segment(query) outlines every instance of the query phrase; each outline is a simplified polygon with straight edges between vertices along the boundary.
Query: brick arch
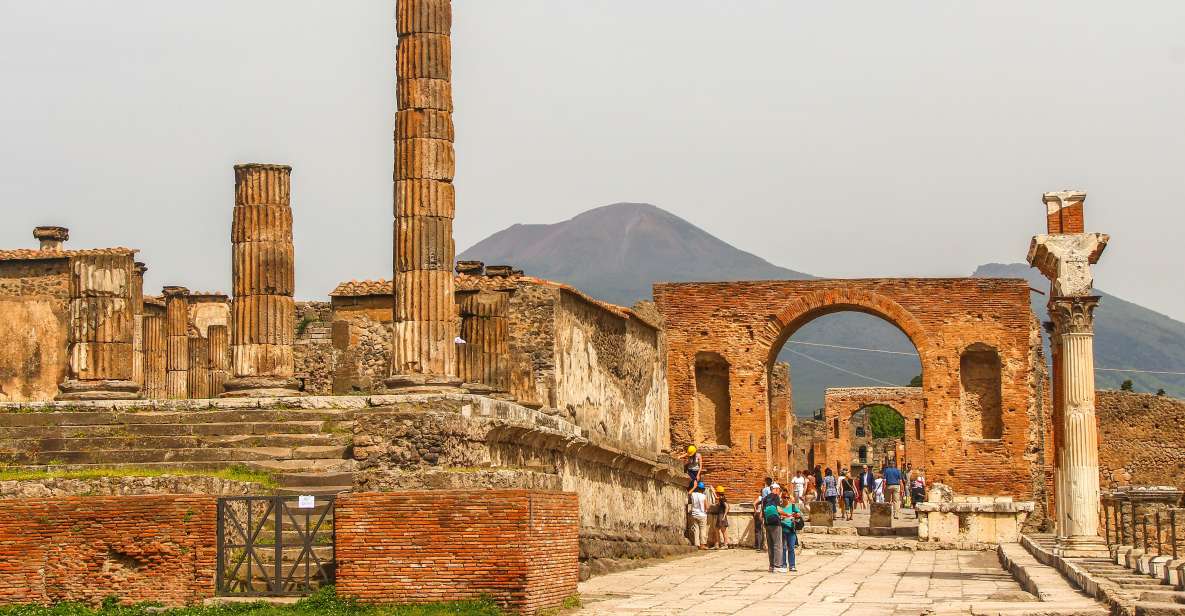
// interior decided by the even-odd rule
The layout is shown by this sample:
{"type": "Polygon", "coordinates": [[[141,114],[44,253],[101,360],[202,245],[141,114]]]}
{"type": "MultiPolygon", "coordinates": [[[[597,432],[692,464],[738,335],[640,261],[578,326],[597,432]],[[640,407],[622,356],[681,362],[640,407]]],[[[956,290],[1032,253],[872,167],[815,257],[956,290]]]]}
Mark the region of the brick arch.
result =
{"type": "Polygon", "coordinates": [[[861,410],[876,405],[882,405],[892,408],[904,421],[904,436],[901,440],[904,445],[904,456],[899,463],[920,461],[925,453],[925,437],[914,434],[914,420],[920,420],[924,424],[927,410],[924,394],[918,388],[904,387],[855,387],[851,388],[831,388],[826,391],[825,397],[824,416],[826,420],[840,422],[840,431],[838,437],[828,434],[826,448],[829,464],[847,465],[850,461],[853,435],[852,417],[861,410]]]}
{"type": "Polygon", "coordinates": [[[766,330],[761,337],[768,342],[769,365],[773,363],[781,349],[793,334],[804,325],[820,317],[841,312],[859,312],[876,316],[895,326],[910,339],[918,353],[924,376],[927,359],[930,354],[930,344],[924,327],[914,315],[887,296],[858,289],[841,289],[820,291],[798,295],[781,311],[769,317],[766,330]]]}

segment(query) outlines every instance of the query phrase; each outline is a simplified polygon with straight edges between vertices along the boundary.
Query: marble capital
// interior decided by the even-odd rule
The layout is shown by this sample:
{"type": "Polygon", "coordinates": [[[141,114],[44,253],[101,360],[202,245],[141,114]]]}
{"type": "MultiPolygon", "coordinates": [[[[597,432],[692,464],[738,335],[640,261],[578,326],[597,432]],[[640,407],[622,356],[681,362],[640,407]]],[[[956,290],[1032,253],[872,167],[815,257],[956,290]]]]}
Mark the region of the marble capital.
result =
{"type": "Polygon", "coordinates": [[[1057,297],[1089,296],[1093,286],[1093,277],[1089,266],[1096,263],[1109,242],[1109,235],[1101,233],[1038,235],[1032,239],[1027,258],[1030,265],[1036,268],[1052,281],[1052,296],[1057,297]]]}

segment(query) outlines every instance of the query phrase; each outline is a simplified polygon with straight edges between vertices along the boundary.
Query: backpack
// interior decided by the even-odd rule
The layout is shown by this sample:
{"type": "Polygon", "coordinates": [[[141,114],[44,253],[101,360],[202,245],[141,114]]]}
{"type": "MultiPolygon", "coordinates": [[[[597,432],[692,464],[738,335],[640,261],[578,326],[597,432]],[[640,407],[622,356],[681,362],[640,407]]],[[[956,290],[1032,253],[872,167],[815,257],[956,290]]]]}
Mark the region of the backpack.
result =
{"type": "Polygon", "coordinates": [[[763,511],[764,521],[765,525],[770,526],[775,526],[781,524],[781,517],[776,513],[776,508],[778,506],[777,497],[771,494],[762,499],[761,504],[763,511]],[[771,505],[775,507],[775,512],[771,515],[764,511],[764,510],[771,505]]]}

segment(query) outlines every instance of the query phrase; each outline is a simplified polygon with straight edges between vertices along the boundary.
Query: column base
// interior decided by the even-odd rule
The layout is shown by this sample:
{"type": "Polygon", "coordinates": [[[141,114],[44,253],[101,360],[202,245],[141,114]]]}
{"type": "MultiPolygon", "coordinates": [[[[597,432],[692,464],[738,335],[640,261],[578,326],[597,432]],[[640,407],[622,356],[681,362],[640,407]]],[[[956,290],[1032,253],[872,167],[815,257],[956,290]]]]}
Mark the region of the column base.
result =
{"type": "Polygon", "coordinates": [[[465,391],[462,387],[462,382],[460,378],[444,375],[414,374],[401,374],[392,376],[384,381],[385,394],[437,393],[461,393],[465,391]]]}
{"type": "Polygon", "coordinates": [[[255,398],[278,397],[297,397],[305,395],[300,389],[300,383],[296,379],[277,377],[242,377],[227,380],[223,385],[223,391],[219,397],[224,398],[255,398]]]}
{"type": "Polygon", "coordinates": [[[1066,558],[1110,558],[1110,551],[1104,540],[1100,537],[1094,536],[1072,536],[1059,540],[1055,550],[1056,555],[1066,558]]]}
{"type": "Polygon", "coordinates": [[[60,392],[55,399],[61,401],[116,400],[142,400],[141,387],[138,383],[128,380],[67,380],[59,385],[60,392]]]}

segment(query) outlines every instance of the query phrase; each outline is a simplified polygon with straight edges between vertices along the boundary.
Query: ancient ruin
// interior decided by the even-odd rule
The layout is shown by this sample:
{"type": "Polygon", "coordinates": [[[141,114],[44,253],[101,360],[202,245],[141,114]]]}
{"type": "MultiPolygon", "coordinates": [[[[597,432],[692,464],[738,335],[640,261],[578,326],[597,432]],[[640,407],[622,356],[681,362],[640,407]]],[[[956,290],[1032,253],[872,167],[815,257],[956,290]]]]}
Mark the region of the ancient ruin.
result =
{"type": "MultiPolygon", "coordinates": [[[[989,549],[1030,596],[1024,614],[1056,594],[1069,614],[1100,607],[1055,574],[1054,567],[1096,599],[1126,606],[1120,564],[1181,586],[1185,533],[1159,527],[1182,511],[1181,401],[1094,389],[1092,275],[1109,236],[1085,231],[1082,190],[1045,193],[1047,233],[1033,238],[1027,260],[1049,279],[1051,374],[1027,283],[1022,279],[918,278],[655,283],[652,301],[624,308],[507,265],[455,260],[450,1],[398,0],[392,278],[343,282],[318,301],[296,301],[290,166],[264,164],[235,165],[230,296],[173,285],[145,294],[146,264],[129,248],[68,250],[66,228],[37,227],[38,249],[0,250],[0,456],[5,467],[37,478],[0,481],[0,549],[9,568],[0,572],[0,601],[101,601],[111,586],[127,599],[183,604],[238,594],[300,595],[334,582],[343,595],[371,602],[491,597],[525,614],[561,606],[579,580],[687,553],[689,478],[676,455],[697,446],[713,506],[725,493],[734,507],[708,524],[713,534],[728,524],[734,545],[751,545],[764,524],[751,505],[766,476],[786,484],[796,470],[910,464],[931,479],[909,525],[895,518],[891,504],[869,502],[858,523],[844,522],[826,501],[810,502],[805,536],[835,550],[904,550],[928,577],[942,562],[998,590],[990,567],[967,564],[989,549]],[[844,310],[874,315],[896,326],[916,347],[922,369],[920,387],[828,388],[821,415],[803,420],[794,414],[792,366],[776,360],[787,339],[814,319],[844,310]],[[267,507],[229,546],[244,549],[266,525],[274,559],[241,569],[245,554],[226,549],[227,520],[265,492],[267,507]],[[888,439],[874,435],[868,409],[884,406],[900,416],[905,433],[888,439]],[[274,574],[287,562],[307,571],[301,587],[274,574]],[[284,531],[292,508],[307,509],[305,525],[284,531]],[[1090,582],[1092,569],[1120,578],[1115,584],[1090,582]],[[83,471],[101,477],[62,478],[62,471],[83,471]]],[[[859,577],[862,565],[854,558],[826,577],[859,577]]]]}

